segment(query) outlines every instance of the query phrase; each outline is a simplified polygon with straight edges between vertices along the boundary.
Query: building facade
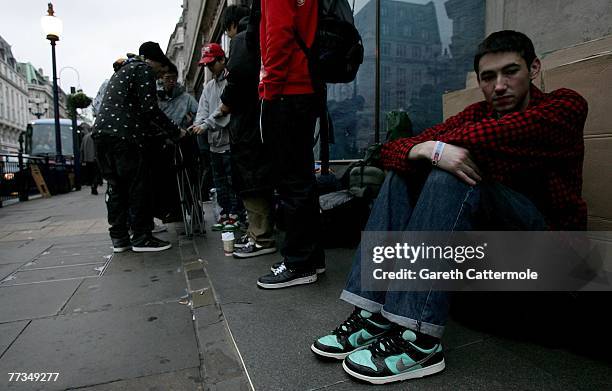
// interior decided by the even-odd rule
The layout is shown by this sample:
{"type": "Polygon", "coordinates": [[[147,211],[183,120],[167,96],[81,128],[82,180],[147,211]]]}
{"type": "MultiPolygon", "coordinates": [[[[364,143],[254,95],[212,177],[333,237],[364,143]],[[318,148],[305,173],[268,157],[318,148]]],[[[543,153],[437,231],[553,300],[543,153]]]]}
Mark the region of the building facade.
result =
{"type": "MultiPolygon", "coordinates": [[[[53,85],[49,77],[44,75],[42,69],[36,69],[31,63],[18,63],[18,70],[25,79],[27,84],[28,100],[28,121],[41,118],[54,118],[53,91],[53,85]]],[[[67,98],[65,93],[58,85],[59,93],[59,106],[60,118],[68,118],[66,106],[67,98]]]]}
{"type": "Polygon", "coordinates": [[[21,132],[25,131],[28,120],[28,91],[25,78],[18,71],[18,66],[17,62],[13,56],[10,45],[0,36],[0,152],[17,152],[19,148],[18,140],[21,132]]]}

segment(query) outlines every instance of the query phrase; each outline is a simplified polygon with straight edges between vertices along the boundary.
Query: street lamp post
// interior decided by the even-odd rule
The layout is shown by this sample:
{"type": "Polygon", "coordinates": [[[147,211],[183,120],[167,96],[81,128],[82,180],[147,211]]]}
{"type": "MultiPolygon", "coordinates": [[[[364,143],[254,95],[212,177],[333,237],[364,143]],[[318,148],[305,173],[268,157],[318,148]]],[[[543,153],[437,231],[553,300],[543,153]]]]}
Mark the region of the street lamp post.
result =
{"type": "Polygon", "coordinates": [[[41,23],[43,31],[50,42],[52,50],[53,87],[54,109],[55,126],[56,146],[56,163],[62,164],[63,160],[61,141],[61,133],[59,113],[59,96],[57,80],[56,59],[55,46],[63,29],[63,25],[61,20],[54,16],[54,12],[52,3],[48,3],[48,7],[47,14],[41,18],[41,23]]]}

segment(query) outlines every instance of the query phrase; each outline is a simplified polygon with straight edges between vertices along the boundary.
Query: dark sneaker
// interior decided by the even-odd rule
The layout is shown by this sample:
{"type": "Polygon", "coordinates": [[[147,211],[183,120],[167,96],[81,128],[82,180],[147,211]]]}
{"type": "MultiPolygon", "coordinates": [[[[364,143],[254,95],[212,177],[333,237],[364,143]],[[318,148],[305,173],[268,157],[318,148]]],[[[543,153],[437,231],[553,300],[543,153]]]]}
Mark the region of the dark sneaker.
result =
{"type": "MultiPolygon", "coordinates": [[[[281,262],[274,263],[271,267],[270,269],[273,273],[283,265],[284,265],[284,261],[279,261],[281,262]]],[[[322,274],[326,272],[325,264],[321,265],[318,265],[315,270],[317,274],[322,274]]]]}
{"type": "Polygon", "coordinates": [[[445,368],[445,364],[442,346],[438,340],[431,337],[431,341],[422,342],[415,332],[405,328],[399,328],[379,338],[366,349],[354,352],[347,356],[343,362],[343,368],[350,375],[358,379],[374,384],[382,384],[427,376],[441,371],[445,368]]]}
{"type": "Polygon", "coordinates": [[[319,356],[341,360],[353,352],[367,347],[379,337],[391,329],[392,324],[379,315],[375,315],[365,310],[355,308],[350,317],[341,324],[330,334],[319,338],[311,346],[311,350],[319,356]]]}
{"type": "Polygon", "coordinates": [[[91,190],[91,194],[94,195],[98,195],[98,193],[97,188],[93,188],[92,186],[91,190]]]}
{"type": "Polygon", "coordinates": [[[232,253],[235,258],[248,258],[273,253],[277,251],[276,247],[272,246],[273,247],[264,247],[251,241],[245,246],[237,249],[232,253]]]}
{"type": "Polygon", "coordinates": [[[120,239],[115,238],[111,238],[113,245],[113,252],[116,253],[121,253],[127,251],[132,248],[132,244],[128,235],[124,238],[120,238],[120,239]]]}
{"type": "Polygon", "coordinates": [[[172,246],[170,243],[149,235],[142,238],[136,239],[132,241],[132,250],[136,252],[154,252],[163,251],[171,248],[172,246]]]}
{"type": "Polygon", "coordinates": [[[258,279],[257,285],[262,288],[267,289],[275,289],[288,287],[297,285],[313,283],[317,281],[317,275],[315,271],[300,271],[287,269],[284,263],[275,271],[258,279]]]}
{"type": "Polygon", "coordinates": [[[239,238],[235,240],[234,244],[234,248],[240,248],[245,247],[250,241],[250,237],[247,235],[249,234],[244,234],[239,238]]]}

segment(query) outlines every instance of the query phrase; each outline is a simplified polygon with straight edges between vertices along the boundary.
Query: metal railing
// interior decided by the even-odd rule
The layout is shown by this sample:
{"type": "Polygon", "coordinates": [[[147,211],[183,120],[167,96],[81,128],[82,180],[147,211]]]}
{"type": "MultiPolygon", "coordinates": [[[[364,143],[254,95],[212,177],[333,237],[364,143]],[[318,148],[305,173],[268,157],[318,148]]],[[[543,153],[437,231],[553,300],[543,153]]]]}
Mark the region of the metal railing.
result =
{"type": "Polygon", "coordinates": [[[0,153],[0,208],[7,203],[22,201],[26,201],[32,196],[39,193],[36,183],[32,175],[31,169],[32,165],[37,165],[51,194],[56,194],[69,192],[73,186],[73,162],[70,160],[63,164],[57,164],[48,157],[32,156],[21,154],[14,154],[0,153]]]}

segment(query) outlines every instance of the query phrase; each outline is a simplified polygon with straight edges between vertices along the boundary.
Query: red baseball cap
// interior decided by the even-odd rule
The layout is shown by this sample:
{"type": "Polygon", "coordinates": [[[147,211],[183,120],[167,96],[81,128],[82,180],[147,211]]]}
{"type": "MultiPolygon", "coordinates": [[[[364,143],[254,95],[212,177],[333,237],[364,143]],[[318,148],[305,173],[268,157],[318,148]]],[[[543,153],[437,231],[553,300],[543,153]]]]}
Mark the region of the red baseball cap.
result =
{"type": "Polygon", "coordinates": [[[215,61],[219,57],[224,57],[225,54],[221,46],[217,43],[208,43],[203,46],[201,52],[202,57],[200,61],[199,60],[199,65],[206,65],[210,63],[215,61]]]}

